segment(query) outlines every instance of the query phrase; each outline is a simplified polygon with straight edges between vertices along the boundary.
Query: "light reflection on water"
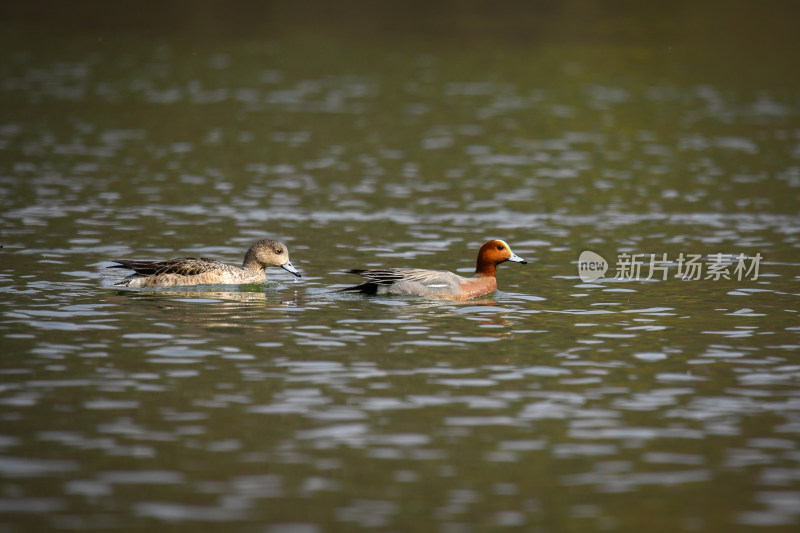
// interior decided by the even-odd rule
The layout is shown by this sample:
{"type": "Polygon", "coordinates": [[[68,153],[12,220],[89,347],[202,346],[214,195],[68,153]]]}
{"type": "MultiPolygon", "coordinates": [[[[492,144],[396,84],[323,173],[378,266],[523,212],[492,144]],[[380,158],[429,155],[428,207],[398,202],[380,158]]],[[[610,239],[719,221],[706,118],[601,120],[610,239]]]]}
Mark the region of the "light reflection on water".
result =
{"type": "MultiPolygon", "coordinates": [[[[407,77],[368,57],[362,73],[322,75],[324,64],[293,70],[310,58],[290,50],[256,61],[247,46],[194,58],[178,47],[143,45],[135,51],[62,52],[58,59],[8,52],[1,90],[8,102],[0,129],[2,365],[0,369],[0,508],[3,525],[69,529],[258,521],[274,531],[322,531],[347,526],[393,529],[525,527],[641,530],[656,521],[674,530],[796,525],[800,517],[800,416],[797,313],[800,288],[796,99],[705,82],[664,84],[606,76],[602,66],[577,65],[566,56],[558,79],[536,81],[461,70],[447,52],[393,59],[427,75],[407,77]],[[118,256],[209,255],[237,264],[249,242],[268,235],[287,241],[302,281],[271,271],[264,285],[133,291],[113,287],[121,273],[105,269],[118,256]],[[416,265],[468,273],[480,242],[490,237],[504,237],[530,264],[499,267],[500,290],[492,297],[464,303],[369,298],[330,292],[354,281],[345,268],[416,265]],[[605,278],[582,284],[575,273],[578,254],[588,248],[612,259],[616,253],[756,253],[766,257],[757,281],[636,282],[605,278]],[[54,109],[34,120],[19,110],[36,104],[54,109]]],[[[509,60],[539,61],[517,49],[509,60]]]]}

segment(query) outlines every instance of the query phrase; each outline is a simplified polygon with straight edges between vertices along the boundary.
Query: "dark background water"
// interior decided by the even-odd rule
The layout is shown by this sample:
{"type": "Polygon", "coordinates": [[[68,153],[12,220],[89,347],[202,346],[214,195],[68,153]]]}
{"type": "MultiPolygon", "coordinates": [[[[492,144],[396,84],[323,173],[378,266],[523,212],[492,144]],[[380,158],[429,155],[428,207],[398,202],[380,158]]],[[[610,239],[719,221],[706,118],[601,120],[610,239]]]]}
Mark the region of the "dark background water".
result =
{"type": "Polygon", "coordinates": [[[7,531],[78,529],[176,529],[306,532],[349,530],[398,531],[737,531],[795,531],[800,517],[800,387],[798,299],[800,295],[800,84],[796,3],[716,2],[413,2],[377,3],[256,2],[18,3],[0,6],[0,406],[0,526],[7,531]],[[106,269],[112,258],[207,255],[238,264],[250,242],[267,236],[285,241],[302,280],[275,269],[264,285],[133,291],[114,288],[122,273],[106,269]],[[357,281],[343,270],[367,266],[416,266],[470,273],[478,245],[499,236],[530,263],[501,265],[496,295],[462,304],[335,294],[329,289],[357,281]],[[684,281],[676,277],[679,254],[763,256],[758,278],[684,281]],[[666,281],[615,280],[616,261],[622,253],[669,255],[666,281]],[[591,249],[611,262],[608,277],[586,284],[577,279],[577,255],[591,249]]]}

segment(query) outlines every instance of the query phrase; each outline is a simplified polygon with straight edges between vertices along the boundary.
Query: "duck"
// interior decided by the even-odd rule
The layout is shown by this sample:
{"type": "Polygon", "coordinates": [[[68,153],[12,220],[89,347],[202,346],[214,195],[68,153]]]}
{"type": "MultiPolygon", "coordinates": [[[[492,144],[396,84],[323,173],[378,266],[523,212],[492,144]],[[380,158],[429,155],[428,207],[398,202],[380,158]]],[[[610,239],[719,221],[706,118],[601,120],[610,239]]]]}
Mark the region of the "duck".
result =
{"type": "Polygon", "coordinates": [[[495,276],[497,265],[507,261],[526,264],[526,260],[516,255],[505,241],[497,239],[485,242],[478,251],[475,273],[471,277],[467,278],[448,271],[408,268],[363,269],[347,270],[348,273],[362,276],[366,281],[358,285],[338,290],[340,292],[379,295],[393,294],[398,295],[410,295],[436,299],[465,300],[487,295],[497,290],[497,281],[495,276]]]}
{"type": "Polygon", "coordinates": [[[284,243],[269,238],[255,241],[246,252],[242,267],[228,265],[218,260],[207,258],[183,257],[160,261],[120,259],[111,262],[118,263],[107,268],[122,268],[135,271],[114,286],[135,287],[159,287],[188,286],[206,284],[247,284],[265,282],[265,268],[270,267],[280,267],[298,278],[302,276],[290,261],[288,249],[284,243]]]}

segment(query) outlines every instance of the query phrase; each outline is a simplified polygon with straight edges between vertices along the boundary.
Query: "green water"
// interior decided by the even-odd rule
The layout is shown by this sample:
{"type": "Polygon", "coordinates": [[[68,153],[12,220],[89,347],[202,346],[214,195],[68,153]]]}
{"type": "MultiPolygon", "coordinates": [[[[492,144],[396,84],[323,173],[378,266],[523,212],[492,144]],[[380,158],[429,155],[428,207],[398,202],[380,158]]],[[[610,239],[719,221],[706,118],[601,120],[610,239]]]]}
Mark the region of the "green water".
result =
{"type": "Polygon", "coordinates": [[[342,531],[795,531],[800,521],[800,215],[800,79],[793,3],[675,3],[668,13],[645,4],[574,2],[409,4],[397,12],[389,4],[143,3],[134,10],[121,6],[27,4],[2,7],[0,61],[0,526],[5,531],[189,529],[284,533],[342,531]],[[210,256],[238,265],[251,241],[266,237],[282,239],[303,279],[272,268],[265,285],[129,291],[114,286],[124,273],[109,268],[111,259],[210,256]],[[528,264],[502,264],[498,271],[498,293],[464,303],[357,296],[331,291],[358,282],[350,268],[412,266],[470,273],[481,242],[502,237],[528,264]],[[625,253],[648,257],[668,254],[667,280],[618,280],[618,262],[625,253]],[[578,279],[577,256],[590,249],[610,262],[608,275],[588,284],[578,279]],[[704,271],[696,281],[677,278],[679,254],[701,254],[704,271]],[[733,269],[738,254],[762,257],[758,273],[736,278],[733,269]],[[707,277],[715,253],[730,258],[729,279],[707,277]]]}

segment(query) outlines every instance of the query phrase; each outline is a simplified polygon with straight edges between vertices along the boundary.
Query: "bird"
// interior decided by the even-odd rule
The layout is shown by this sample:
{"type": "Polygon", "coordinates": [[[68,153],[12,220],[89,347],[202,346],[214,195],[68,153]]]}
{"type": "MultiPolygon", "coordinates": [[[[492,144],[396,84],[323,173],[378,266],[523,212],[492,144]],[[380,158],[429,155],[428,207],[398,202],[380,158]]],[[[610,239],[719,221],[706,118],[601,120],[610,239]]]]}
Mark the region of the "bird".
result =
{"type": "Polygon", "coordinates": [[[298,277],[302,276],[290,262],[288,248],[280,241],[269,239],[263,239],[254,242],[245,255],[242,267],[228,265],[215,259],[190,257],[183,257],[160,261],[120,259],[111,262],[118,263],[107,268],[122,268],[135,271],[114,286],[137,287],[156,287],[187,286],[205,284],[243,284],[260,283],[265,281],[265,268],[273,266],[280,267],[298,277]]]}
{"type": "Polygon", "coordinates": [[[475,272],[472,277],[467,278],[448,271],[406,268],[357,269],[346,272],[362,276],[367,281],[355,286],[339,289],[339,292],[385,295],[385,294],[410,295],[433,298],[456,300],[465,300],[490,294],[498,288],[495,273],[498,264],[508,261],[526,264],[526,260],[516,255],[505,241],[496,239],[485,242],[479,249],[475,272]]]}

